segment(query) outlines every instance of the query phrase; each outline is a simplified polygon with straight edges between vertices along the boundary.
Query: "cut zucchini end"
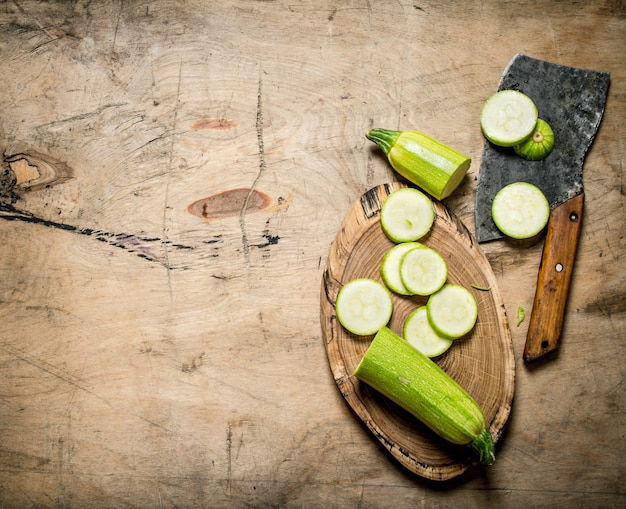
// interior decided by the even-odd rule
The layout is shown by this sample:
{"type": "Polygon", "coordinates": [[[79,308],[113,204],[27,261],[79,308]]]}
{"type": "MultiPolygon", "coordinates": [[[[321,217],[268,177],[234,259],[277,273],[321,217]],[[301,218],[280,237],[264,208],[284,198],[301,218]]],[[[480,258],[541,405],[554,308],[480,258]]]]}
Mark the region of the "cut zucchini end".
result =
{"type": "Polygon", "coordinates": [[[486,429],[476,437],[469,445],[470,447],[476,454],[480,463],[486,465],[492,465],[495,461],[495,447],[492,436],[488,429],[486,429]]]}
{"type": "Polygon", "coordinates": [[[404,325],[403,332],[404,339],[410,344],[428,357],[433,358],[441,355],[447,351],[453,343],[452,339],[441,337],[432,327],[428,319],[428,315],[426,306],[421,306],[412,312],[407,318],[404,325]]]}
{"type": "Polygon", "coordinates": [[[457,339],[462,337],[469,333],[475,325],[478,317],[478,306],[476,300],[470,291],[461,285],[455,284],[446,284],[438,291],[431,295],[427,303],[428,316],[430,323],[433,328],[439,335],[452,339],[457,339]]]}
{"type": "Polygon", "coordinates": [[[550,211],[549,202],[541,190],[535,185],[525,182],[516,182],[503,187],[496,195],[492,203],[492,218],[498,229],[506,236],[520,240],[533,238],[544,229],[549,219],[550,211]]]}
{"type": "Polygon", "coordinates": [[[471,163],[471,158],[466,158],[457,168],[450,176],[445,186],[440,193],[434,196],[437,200],[442,200],[446,198],[452,194],[461,184],[470,167],[471,163]]]}
{"type": "Polygon", "coordinates": [[[554,146],[555,140],[554,133],[549,123],[539,118],[533,132],[524,142],[515,146],[514,150],[517,155],[527,160],[532,161],[542,160],[550,154],[554,146]]]}
{"type": "Polygon", "coordinates": [[[389,239],[397,243],[415,241],[423,237],[431,230],[435,217],[434,208],[431,198],[416,188],[400,188],[388,195],[381,208],[380,217],[381,227],[389,239]]]}
{"type": "Polygon", "coordinates": [[[340,290],[337,296],[335,307],[338,320],[345,329],[354,334],[362,336],[374,334],[382,327],[388,323],[391,317],[393,306],[391,294],[383,284],[373,279],[359,278],[348,281],[340,290]]]}
{"type": "Polygon", "coordinates": [[[538,110],[531,98],[521,92],[514,90],[502,90],[492,95],[483,105],[480,116],[480,123],[483,134],[494,145],[505,147],[513,147],[525,141],[534,131],[538,118],[538,110]]]}

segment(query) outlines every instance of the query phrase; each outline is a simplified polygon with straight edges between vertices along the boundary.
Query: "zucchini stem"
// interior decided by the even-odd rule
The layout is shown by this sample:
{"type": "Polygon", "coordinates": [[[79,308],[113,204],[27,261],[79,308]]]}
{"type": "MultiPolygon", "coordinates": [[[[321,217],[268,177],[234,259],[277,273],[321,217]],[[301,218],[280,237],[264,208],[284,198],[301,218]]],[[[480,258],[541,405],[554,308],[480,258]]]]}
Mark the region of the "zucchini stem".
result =
{"type": "Polygon", "coordinates": [[[492,436],[488,429],[484,429],[468,446],[475,451],[481,464],[492,465],[495,461],[495,449],[492,436]]]}
{"type": "Polygon", "coordinates": [[[539,130],[537,130],[533,133],[532,138],[535,143],[542,143],[544,139],[544,134],[539,130]]]}
{"type": "Polygon", "coordinates": [[[386,156],[388,156],[391,149],[396,142],[401,133],[400,131],[394,131],[380,128],[376,128],[369,131],[366,135],[368,139],[374,142],[382,149],[386,156]]]}

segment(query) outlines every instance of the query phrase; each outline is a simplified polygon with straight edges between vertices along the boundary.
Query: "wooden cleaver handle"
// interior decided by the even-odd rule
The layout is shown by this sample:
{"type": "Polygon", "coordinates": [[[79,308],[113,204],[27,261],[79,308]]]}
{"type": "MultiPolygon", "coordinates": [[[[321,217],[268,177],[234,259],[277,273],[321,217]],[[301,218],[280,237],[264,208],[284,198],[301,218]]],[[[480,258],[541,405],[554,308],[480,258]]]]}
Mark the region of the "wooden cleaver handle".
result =
{"type": "Polygon", "coordinates": [[[582,220],[584,192],[551,210],[537,281],[537,285],[523,357],[526,362],[531,362],[557,349],[562,330],[566,306],[582,220]]]}

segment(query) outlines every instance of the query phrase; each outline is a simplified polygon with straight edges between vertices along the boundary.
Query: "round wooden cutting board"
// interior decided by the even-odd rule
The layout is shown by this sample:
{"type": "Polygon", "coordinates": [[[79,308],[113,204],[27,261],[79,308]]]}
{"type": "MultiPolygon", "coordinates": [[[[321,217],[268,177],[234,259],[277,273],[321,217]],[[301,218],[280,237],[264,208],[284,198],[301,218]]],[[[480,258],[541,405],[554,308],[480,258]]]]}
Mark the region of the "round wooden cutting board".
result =
{"type": "MultiPolygon", "coordinates": [[[[356,277],[367,277],[381,281],[379,267],[384,253],[394,245],[385,235],[380,226],[379,214],[382,203],[393,190],[403,187],[403,183],[396,182],[372,188],[352,205],[331,245],[321,289],[321,326],[331,370],[340,392],[357,416],[395,459],[412,472],[432,480],[448,480],[465,472],[473,463],[467,447],[451,444],[440,438],[415,418],[352,375],[374,336],[359,337],[348,332],[338,323],[334,305],[339,290],[344,283],[356,277]]],[[[434,202],[436,218],[431,232],[421,242],[439,251],[447,261],[449,270],[448,282],[461,284],[471,290],[479,305],[479,316],[476,326],[468,335],[455,341],[448,351],[434,360],[474,398],[482,409],[494,440],[499,440],[509,415],[514,395],[515,366],[510,331],[503,302],[498,290],[496,280],[488,261],[467,228],[442,203],[434,202]]],[[[410,312],[427,301],[425,297],[406,297],[393,294],[394,309],[389,328],[402,335],[403,323],[410,312]]]]}

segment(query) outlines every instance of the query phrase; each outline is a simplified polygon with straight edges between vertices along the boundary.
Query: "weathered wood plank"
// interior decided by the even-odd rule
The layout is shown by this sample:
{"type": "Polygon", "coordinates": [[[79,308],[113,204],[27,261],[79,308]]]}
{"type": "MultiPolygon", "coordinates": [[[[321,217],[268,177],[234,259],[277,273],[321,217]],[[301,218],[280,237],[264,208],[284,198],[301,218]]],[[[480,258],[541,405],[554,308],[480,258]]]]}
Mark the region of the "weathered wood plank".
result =
{"type": "MultiPolygon", "coordinates": [[[[0,181],[0,497],[4,507],[304,506],[559,507],[620,507],[624,505],[623,366],[626,320],[624,304],[624,140],[621,132],[626,110],[623,57],[626,17],[623,2],[416,2],[385,3],[185,2],[0,2],[0,143],[6,171],[16,155],[41,157],[72,175],[43,188],[18,187],[5,175],[0,181]],[[517,365],[516,396],[507,431],[498,444],[498,462],[483,474],[472,474],[437,489],[394,463],[353,416],[335,386],[324,350],[319,321],[319,289],[328,249],[349,206],[367,189],[395,178],[387,163],[363,134],[372,126],[421,130],[468,153],[474,159],[466,182],[445,204],[473,230],[474,193],[483,140],[476,118],[483,100],[494,91],[504,66],[518,52],[563,64],[612,72],[612,81],[604,120],[584,166],[586,209],[559,356],[530,370],[520,361],[528,322],[511,328],[517,365]],[[188,205],[233,189],[243,189],[227,216],[210,221],[189,212],[188,205]],[[256,191],[269,198],[259,206],[249,200],[256,191]]],[[[532,308],[541,244],[524,249],[499,241],[484,246],[512,322],[518,307],[532,308]]],[[[28,166],[19,162],[19,178],[28,182],[28,166]]]]}

